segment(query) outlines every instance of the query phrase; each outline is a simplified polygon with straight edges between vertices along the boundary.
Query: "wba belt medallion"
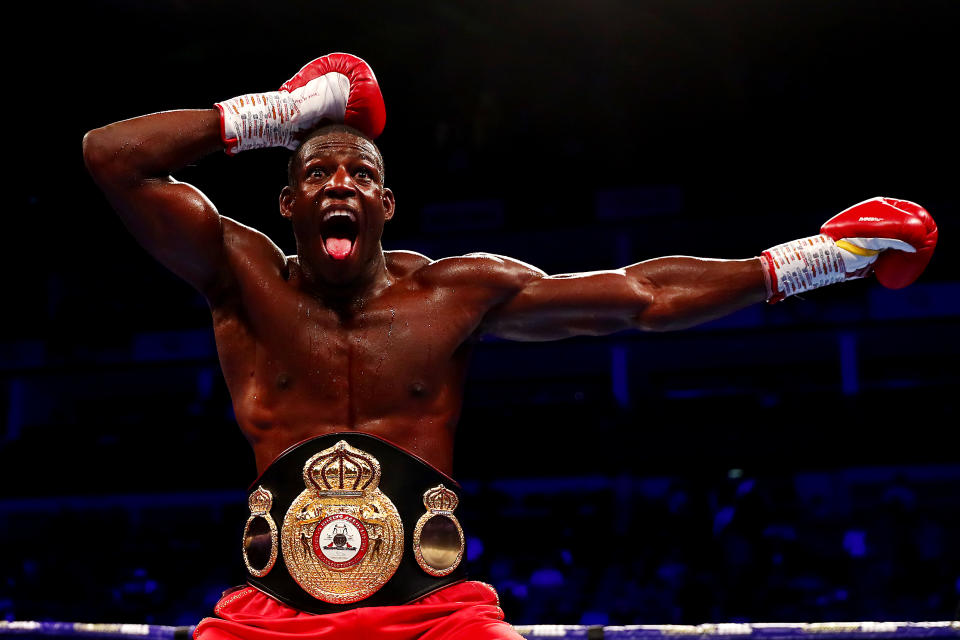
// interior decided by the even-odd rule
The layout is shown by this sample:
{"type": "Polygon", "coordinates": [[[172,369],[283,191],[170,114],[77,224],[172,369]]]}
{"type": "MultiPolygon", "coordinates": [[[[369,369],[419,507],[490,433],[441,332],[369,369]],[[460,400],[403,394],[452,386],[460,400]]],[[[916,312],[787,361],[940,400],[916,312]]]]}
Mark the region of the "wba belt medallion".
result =
{"type": "Polygon", "coordinates": [[[400,563],[403,551],[403,525],[396,507],[378,487],[381,474],[380,464],[373,456],[342,441],[309,458],[303,468],[304,491],[293,501],[284,518],[281,537],[283,558],[292,577],[309,595],[329,603],[350,603],[362,600],[378,590],[392,577],[400,563]]]}

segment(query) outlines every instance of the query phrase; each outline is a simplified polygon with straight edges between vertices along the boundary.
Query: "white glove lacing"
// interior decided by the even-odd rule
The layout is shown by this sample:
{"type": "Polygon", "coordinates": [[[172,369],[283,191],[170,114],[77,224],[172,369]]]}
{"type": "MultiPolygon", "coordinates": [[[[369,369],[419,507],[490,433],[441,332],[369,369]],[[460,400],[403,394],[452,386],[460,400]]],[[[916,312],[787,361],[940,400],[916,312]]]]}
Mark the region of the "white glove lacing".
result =
{"type": "Polygon", "coordinates": [[[762,257],[767,263],[769,270],[765,269],[768,276],[768,298],[776,300],[799,293],[845,280],[848,276],[841,250],[830,236],[821,234],[774,246],[763,253],[762,257]],[[775,274],[775,278],[769,278],[770,270],[775,274]]]}
{"type": "Polygon", "coordinates": [[[290,92],[278,91],[243,95],[216,104],[221,113],[222,133],[228,155],[252,149],[271,147],[285,147],[292,150],[300,144],[295,134],[314,127],[324,120],[343,123],[350,86],[349,79],[343,74],[332,72],[313,79],[290,92]]]}

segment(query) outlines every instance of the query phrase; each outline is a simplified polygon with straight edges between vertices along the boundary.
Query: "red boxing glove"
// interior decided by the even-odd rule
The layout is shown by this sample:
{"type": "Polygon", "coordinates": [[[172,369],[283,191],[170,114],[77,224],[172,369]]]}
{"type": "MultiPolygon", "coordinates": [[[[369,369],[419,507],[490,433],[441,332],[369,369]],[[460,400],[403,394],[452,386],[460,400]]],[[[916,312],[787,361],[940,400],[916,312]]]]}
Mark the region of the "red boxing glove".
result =
{"type": "Polygon", "coordinates": [[[216,104],[221,116],[221,134],[227,153],[231,155],[244,150],[277,146],[295,149],[299,143],[299,134],[314,128],[325,120],[350,125],[372,138],[379,136],[385,125],[385,109],[382,96],[372,69],[360,58],[346,53],[334,53],[316,59],[307,64],[292,78],[282,85],[279,91],[244,95],[216,104]]]}
{"type": "MultiPolygon", "coordinates": [[[[337,121],[358,129],[372,139],[376,138],[383,132],[386,117],[384,101],[374,74],[368,64],[358,57],[344,53],[334,53],[316,59],[307,64],[293,77],[281,86],[280,92],[288,91],[301,109],[305,111],[310,109],[316,97],[312,88],[318,84],[317,80],[325,77],[329,74],[340,74],[347,79],[347,97],[343,115],[337,121]]],[[[318,122],[311,122],[305,129],[313,128],[318,122]]]]}
{"type": "Polygon", "coordinates": [[[768,282],[769,301],[776,302],[787,296],[848,279],[863,277],[874,270],[880,283],[889,288],[902,288],[916,280],[929,262],[937,241],[937,227],[929,213],[918,205],[909,201],[878,197],[857,204],[836,215],[822,226],[820,235],[785,243],[765,251],[761,256],[768,282]]]}
{"type": "Polygon", "coordinates": [[[921,206],[910,201],[878,197],[857,204],[836,215],[822,226],[821,232],[833,239],[841,250],[848,274],[872,266],[879,283],[888,288],[897,289],[907,286],[916,280],[930,261],[938,238],[937,226],[930,214],[921,206]]]}

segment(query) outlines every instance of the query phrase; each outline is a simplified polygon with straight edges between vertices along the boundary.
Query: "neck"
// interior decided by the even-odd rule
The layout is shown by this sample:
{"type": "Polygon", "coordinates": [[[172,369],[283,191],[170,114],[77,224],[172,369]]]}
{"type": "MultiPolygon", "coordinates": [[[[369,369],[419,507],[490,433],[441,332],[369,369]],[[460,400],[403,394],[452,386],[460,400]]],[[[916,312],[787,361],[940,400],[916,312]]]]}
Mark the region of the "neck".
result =
{"type": "Polygon", "coordinates": [[[365,264],[357,276],[342,282],[325,279],[321,270],[298,256],[301,275],[300,287],[323,302],[327,306],[336,310],[351,311],[363,306],[364,302],[377,296],[393,282],[386,268],[385,259],[382,249],[379,249],[372,259],[365,264]]]}

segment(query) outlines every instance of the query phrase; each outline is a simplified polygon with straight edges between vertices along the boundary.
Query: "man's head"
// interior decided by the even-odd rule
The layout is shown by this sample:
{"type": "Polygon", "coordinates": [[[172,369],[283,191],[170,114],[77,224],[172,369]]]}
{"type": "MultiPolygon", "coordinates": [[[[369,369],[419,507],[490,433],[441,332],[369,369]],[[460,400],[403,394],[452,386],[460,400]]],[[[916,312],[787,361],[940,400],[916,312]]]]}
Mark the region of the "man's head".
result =
{"type": "Polygon", "coordinates": [[[376,160],[380,175],[380,181],[384,184],[384,164],[381,152],[372,139],[359,130],[344,124],[328,124],[313,130],[302,140],[297,148],[288,159],[287,170],[288,185],[292,188],[296,186],[296,178],[294,169],[303,162],[303,152],[308,142],[317,137],[322,137],[337,133],[349,134],[366,141],[376,153],[376,160]]]}
{"type": "Polygon", "coordinates": [[[377,146],[359,131],[343,125],[329,125],[313,131],[291,156],[288,166],[288,184],[280,194],[281,214],[292,222],[301,264],[315,277],[336,285],[348,284],[371,274],[383,260],[380,242],[384,224],[394,214],[394,200],[392,192],[383,186],[383,161],[377,146]]]}

